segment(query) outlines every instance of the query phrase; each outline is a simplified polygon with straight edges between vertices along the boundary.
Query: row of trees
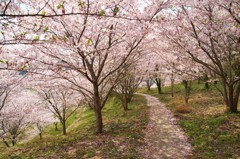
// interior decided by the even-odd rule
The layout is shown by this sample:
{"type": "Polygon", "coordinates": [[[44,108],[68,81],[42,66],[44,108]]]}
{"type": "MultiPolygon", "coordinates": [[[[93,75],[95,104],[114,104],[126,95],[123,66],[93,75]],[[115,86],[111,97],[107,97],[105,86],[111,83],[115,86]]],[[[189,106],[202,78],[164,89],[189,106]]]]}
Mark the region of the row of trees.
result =
{"type": "MultiPolygon", "coordinates": [[[[58,122],[60,122],[62,126],[63,135],[67,135],[67,122],[70,117],[75,113],[80,106],[90,106],[83,98],[77,91],[73,90],[68,87],[63,85],[65,82],[60,83],[60,80],[42,79],[44,81],[37,80],[36,78],[33,80],[28,76],[33,74],[26,73],[23,77],[20,72],[12,76],[19,79],[18,83],[14,83],[14,87],[6,89],[1,87],[1,91],[3,91],[1,98],[1,103],[2,107],[0,117],[0,136],[5,145],[9,147],[10,143],[14,146],[19,138],[24,132],[29,133],[34,133],[33,131],[27,132],[26,131],[29,127],[33,127],[35,131],[39,133],[41,140],[44,128],[48,125],[53,123],[57,125],[58,122]],[[3,94],[5,90],[7,93],[3,94]]],[[[135,91],[140,83],[142,79],[140,77],[136,78],[130,71],[132,68],[129,66],[125,68],[124,73],[121,78],[117,83],[113,91],[116,96],[121,100],[124,110],[128,110],[128,104],[131,100],[135,91]]]]}
{"type": "Polygon", "coordinates": [[[171,11],[162,12],[156,15],[156,19],[165,20],[165,23],[153,24],[153,27],[155,31],[155,39],[162,39],[152,46],[156,49],[161,50],[158,54],[162,56],[163,52],[167,52],[168,56],[164,56],[165,61],[169,61],[166,63],[171,63],[175,60],[172,68],[179,74],[181,74],[183,80],[185,80],[185,86],[189,84],[186,82],[192,79],[190,78],[197,78],[204,75],[204,72],[211,72],[215,74],[219,81],[221,88],[217,88],[222,94],[227,110],[233,112],[237,112],[240,90],[240,78],[239,69],[240,63],[239,54],[240,47],[239,10],[240,6],[238,0],[224,1],[226,0],[221,1],[217,0],[209,1],[205,0],[201,1],[197,0],[181,1],[176,1],[170,2],[171,6],[171,11]]]}
{"type": "MultiPolygon", "coordinates": [[[[126,68],[138,55],[142,53],[144,40],[149,31],[149,27],[145,22],[152,22],[153,18],[161,9],[157,8],[150,12],[148,10],[148,16],[142,14],[144,5],[148,6],[152,4],[143,4],[137,1],[123,1],[105,2],[85,0],[87,1],[70,2],[50,1],[38,2],[40,7],[36,7],[35,1],[25,0],[17,2],[13,1],[3,2],[1,6],[2,8],[2,21],[6,24],[2,26],[2,45],[8,45],[17,44],[17,47],[4,47],[4,53],[14,52],[16,57],[21,58],[22,62],[22,68],[29,74],[40,75],[44,78],[60,79],[64,81],[68,88],[81,94],[82,96],[95,113],[97,133],[102,133],[103,125],[101,112],[111,92],[115,87],[115,92],[120,92],[116,86],[121,78],[125,79],[121,87],[125,85],[124,92],[132,92],[136,90],[135,86],[129,90],[129,82],[136,82],[138,86],[139,79],[135,77],[127,77],[126,68]]],[[[124,106],[127,110],[127,102],[129,102],[132,95],[121,98],[125,102],[124,106]],[[128,98],[126,103],[125,98],[128,98]]],[[[165,5],[164,1],[157,6],[162,7],[165,5]]],[[[7,67],[4,69],[16,69],[16,67],[7,67]]],[[[11,56],[8,61],[13,61],[11,56]]]]}
{"type": "MultiPolygon", "coordinates": [[[[66,109],[62,109],[60,113],[56,111],[57,106],[56,101],[62,101],[61,106],[68,105],[67,99],[73,102],[84,100],[94,111],[96,119],[96,133],[102,133],[103,128],[102,111],[112,91],[120,98],[126,110],[134,92],[142,79],[151,75],[156,82],[159,93],[166,74],[170,76],[172,87],[176,79],[173,74],[178,74],[185,82],[185,87],[189,85],[187,81],[197,78],[206,70],[216,74],[222,86],[221,91],[228,110],[236,113],[240,94],[239,55],[239,20],[239,4],[237,0],[230,1],[226,0],[222,1],[216,0],[209,1],[189,0],[167,0],[160,1],[153,0],[145,2],[121,0],[109,1],[81,0],[77,2],[73,1],[44,1],[38,2],[30,0],[11,1],[0,1],[0,9],[1,33],[0,37],[1,53],[1,72],[10,72],[15,71],[22,75],[29,75],[29,79],[23,82],[30,84],[39,82],[35,88],[52,109],[63,125],[69,116],[66,109]],[[67,97],[72,93],[77,94],[77,101],[67,97]],[[48,79],[55,82],[49,84],[48,79]],[[60,83],[60,87],[53,84],[60,83]],[[159,74],[162,72],[168,72],[165,74],[159,74]]],[[[3,103],[0,109],[4,109],[5,97],[15,84],[6,84],[3,76],[1,84],[3,89],[1,96],[3,103]]],[[[147,80],[148,86],[152,84],[152,80],[147,80]]]]}

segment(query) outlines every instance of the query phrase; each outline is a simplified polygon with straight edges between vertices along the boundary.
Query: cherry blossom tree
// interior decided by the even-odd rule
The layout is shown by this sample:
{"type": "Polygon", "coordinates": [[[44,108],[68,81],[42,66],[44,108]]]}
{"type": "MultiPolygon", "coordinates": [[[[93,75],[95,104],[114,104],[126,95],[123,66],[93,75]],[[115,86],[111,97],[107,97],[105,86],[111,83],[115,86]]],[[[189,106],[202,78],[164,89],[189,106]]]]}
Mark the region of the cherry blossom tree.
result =
{"type": "MultiPolygon", "coordinates": [[[[10,141],[12,144],[13,147],[16,144],[18,136],[23,133],[25,129],[29,124],[26,120],[27,113],[29,113],[26,111],[30,111],[29,108],[27,108],[19,109],[20,106],[16,105],[13,103],[10,104],[14,106],[10,107],[12,108],[8,107],[7,109],[3,109],[3,110],[1,113],[1,120],[0,118],[1,124],[1,137],[4,143],[9,147],[11,145],[7,142],[10,141]]],[[[25,105],[22,107],[26,107],[26,105],[25,105]]]]}
{"type": "Polygon", "coordinates": [[[239,13],[238,15],[239,3],[236,1],[220,1],[216,0],[212,1],[194,1],[171,1],[171,11],[165,13],[167,15],[158,15],[160,19],[165,19],[168,15],[168,20],[165,24],[158,27],[164,30],[160,33],[169,39],[169,46],[171,46],[171,50],[179,50],[182,56],[190,57],[196,62],[200,64],[216,74],[218,77],[222,88],[218,88],[221,93],[222,93],[227,109],[232,112],[236,112],[237,110],[240,88],[240,81],[238,69],[239,65],[239,13]]]}
{"type": "Polygon", "coordinates": [[[165,59],[166,64],[165,67],[169,70],[168,73],[170,75],[171,87],[171,94],[173,98],[174,96],[174,82],[179,83],[181,82],[183,84],[184,88],[184,99],[186,104],[188,104],[189,97],[190,97],[192,81],[197,79],[198,77],[201,73],[201,67],[197,64],[190,58],[183,57],[179,56],[174,56],[176,55],[172,54],[172,59],[177,59],[173,61],[165,59]]]}
{"type": "Polygon", "coordinates": [[[2,57],[0,60],[0,77],[1,75],[0,84],[0,112],[6,104],[8,100],[9,97],[10,99],[13,92],[14,92],[15,88],[21,85],[23,80],[27,77],[25,73],[20,69],[19,71],[15,70],[12,70],[11,66],[15,64],[14,63],[10,61],[8,61],[1,56],[2,57]]]}
{"type": "Polygon", "coordinates": [[[62,18],[76,16],[80,16],[84,17],[87,21],[87,17],[104,18],[118,19],[122,20],[133,21],[140,21],[149,22],[154,21],[153,17],[165,7],[169,0],[158,1],[157,4],[158,7],[152,7],[155,5],[153,3],[143,2],[135,0],[128,1],[128,0],[105,1],[89,0],[83,0],[75,1],[71,0],[65,1],[60,0],[56,1],[47,0],[41,1],[36,2],[35,0],[10,0],[6,1],[0,1],[0,20],[2,24],[0,27],[1,32],[0,36],[1,38],[0,45],[9,45],[22,43],[23,44],[40,44],[46,40],[41,38],[38,34],[42,32],[47,32],[49,27],[45,25],[50,23],[44,23],[44,19],[50,20],[50,22],[52,18],[62,18]],[[111,11],[118,12],[118,15],[113,15],[111,11]],[[149,13],[145,16],[144,12],[149,13]]]}
{"type": "Polygon", "coordinates": [[[1,102],[0,110],[1,112],[1,108],[2,110],[5,105],[7,101],[7,99],[9,96],[12,90],[12,89],[8,87],[10,86],[5,86],[2,84],[0,88],[0,92],[1,90],[0,95],[0,104],[1,102]]]}
{"type": "Polygon", "coordinates": [[[162,88],[164,79],[163,75],[164,77],[164,73],[167,71],[164,70],[165,68],[163,64],[162,65],[158,64],[156,64],[155,67],[154,72],[154,76],[155,84],[156,84],[158,89],[158,93],[161,94],[162,92],[162,88]]]}
{"type": "MultiPolygon", "coordinates": [[[[192,32],[193,30],[195,40],[198,44],[198,46],[206,56],[210,59],[211,63],[207,63],[198,57],[192,56],[194,60],[203,65],[214,72],[219,76],[223,89],[221,92],[224,98],[224,100],[228,110],[232,112],[236,112],[237,110],[240,91],[239,65],[239,38],[240,40],[239,33],[239,24],[236,18],[229,18],[225,11],[219,8],[219,2],[211,4],[207,4],[204,12],[208,14],[206,18],[207,22],[200,28],[204,29],[208,29],[209,26],[211,29],[207,31],[207,30],[200,31],[199,29],[196,29],[196,22],[190,20],[191,26],[192,32]],[[207,38],[209,41],[206,45],[204,41],[201,36],[207,32],[207,38]]],[[[229,2],[220,3],[220,5],[227,5],[229,2]]],[[[186,52],[191,56],[193,52],[186,52]]],[[[230,6],[234,3],[230,2],[230,6]]],[[[188,13],[184,11],[186,16],[188,13]]],[[[238,8],[239,10],[239,3],[238,8]]]]}
{"type": "Polygon", "coordinates": [[[120,99],[123,107],[125,111],[129,110],[128,105],[131,101],[133,97],[134,93],[136,93],[137,89],[141,83],[143,78],[137,69],[135,64],[137,61],[132,60],[130,64],[125,64],[123,70],[124,70],[118,82],[113,91],[116,96],[116,97],[120,99]]]}
{"type": "MultiPolygon", "coordinates": [[[[139,72],[139,73],[143,78],[144,83],[147,84],[144,86],[147,86],[147,90],[150,91],[152,86],[154,85],[154,78],[153,80],[154,72],[153,74],[154,70],[154,64],[156,63],[155,59],[157,58],[151,54],[147,54],[149,53],[144,52],[144,56],[140,58],[139,63],[137,67],[137,69],[139,72]]],[[[145,45],[144,47],[146,47],[145,45]]]]}
{"type": "MultiPolygon", "coordinates": [[[[59,120],[62,125],[63,131],[63,135],[65,135],[68,133],[66,132],[67,126],[67,122],[69,118],[73,115],[80,106],[81,104],[81,98],[76,91],[73,91],[68,88],[64,86],[58,85],[54,85],[56,86],[51,86],[43,88],[40,90],[39,91],[40,97],[43,99],[44,103],[43,103],[53,114],[59,120]]],[[[43,121],[37,120],[40,121],[36,123],[40,134],[40,138],[41,138],[41,134],[44,123],[43,121]]]]}
{"type": "Polygon", "coordinates": [[[5,32],[1,35],[3,40],[2,45],[23,44],[29,44],[33,47],[20,50],[17,46],[13,52],[26,60],[31,67],[28,72],[50,76],[63,79],[71,85],[70,88],[79,92],[88,100],[89,105],[93,108],[96,117],[97,133],[101,133],[103,125],[101,111],[117,81],[122,73],[124,64],[136,53],[141,49],[141,45],[145,37],[149,30],[149,24],[144,22],[150,22],[154,21],[153,17],[163,9],[168,1],[155,1],[158,7],[150,8],[155,4],[146,2],[121,0],[115,1],[97,1],[91,0],[74,2],[76,1],[44,1],[38,2],[36,8],[36,1],[28,0],[23,0],[19,1],[9,1],[1,5],[2,11],[3,22],[7,21],[5,25],[1,28],[5,32]],[[13,7],[17,8],[15,14],[13,7]],[[147,17],[144,13],[148,12],[147,17]]]}
{"type": "Polygon", "coordinates": [[[38,103],[41,104],[37,107],[32,109],[34,109],[33,113],[31,113],[31,125],[34,129],[34,131],[29,132],[34,134],[35,132],[39,135],[40,141],[43,138],[44,128],[49,125],[56,122],[56,123],[60,120],[56,120],[56,118],[54,118],[52,113],[48,111],[50,110],[42,106],[43,103],[41,102],[38,103]]]}
{"type": "Polygon", "coordinates": [[[29,125],[30,127],[31,119],[31,114],[33,110],[33,106],[35,105],[36,96],[30,91],[25,90],[22,88],[18,88],[14,93],[14,95],[11,95],[11,99],[9,99],[6,103],[6,104],[1,111],[0,118],[0,136],[5,145],[9,147],[11,142],[12,146],[14,146],[19,138],[19,135],[23,134],[23,133],[29,125]],[[28,99],[33,99],[31,100],[28,99]]]}
{"type": "MultiPolygon", "coordinates": [[[[38,46],[29,51],[29,55],[24,54],[22,57],[32,62],[33,70],[35,69],[35,73],[39,73],[43,74],[46,72],[38,72],[44,70],[49,70],[51,75],[55,78],[59,78],[63,79],[70,84],[70,88],[79,92],[86,98],[89,104],[93,109],[95,113],[97,125],[97,132],[102,133],[102,118],[101,111],[117,81],[122,73],[124,64],[136,54],[141,49],[140,45],[147,33],[145,25],[138,21],[129,22],[122,20],[107,18],[101,19],[87,16],[77,16],[65,18],[54,18],[49,26],[49,30],[46,34],[46,38],[49,43],[44,45],[38,46]],[[136,31],[127,32],[130,30],[134,30],[136,31]]],[[[112,5],[107,11],[109,15],[116,16],[120,12],[116,5],[112,5]]],[[[90,4],[85,6],[86,11],[92,9],[90,4]]]]}

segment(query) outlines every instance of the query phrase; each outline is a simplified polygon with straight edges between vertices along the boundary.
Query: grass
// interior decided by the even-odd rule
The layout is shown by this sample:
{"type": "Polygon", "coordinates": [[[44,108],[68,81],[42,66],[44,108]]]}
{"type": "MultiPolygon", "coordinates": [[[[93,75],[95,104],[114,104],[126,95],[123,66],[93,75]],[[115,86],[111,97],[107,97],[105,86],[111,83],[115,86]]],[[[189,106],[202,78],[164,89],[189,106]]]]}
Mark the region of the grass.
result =
{"type": "Polygon", "coordinates": [[[43,139],[41,141],[37,135],[31,142],[19,144],[14,147],[8,148],[0,148],[0,158],[7,159],[19,159],[46,158],[57,159],[62,158],[66,159],[75,158],[107,158],[116,159],[120,158],[125,159],[136,158],[141,158],[136,148],[142,145],[143,141],[143,130],[145,129],[148,119],[148,113],[149,109],[146,105],[145,99],[140,96],[136,95],[130,105],[130,111],[124,111],[118,99],[111,96],[103,110],[104,132],[102,135],[95,135],[95,120],[93,111],[88,108],[81,109],[68,120],[67,136],[62,135],[60,123],[59,126],[59,131],[55,131],[54,125],[49,126],[44,130],[43,139]]]}
{"type": "Polygon", "coordinates": [[[157,97],[163,102],[164,102],[169,109],[172,110],[175,115],[179,120],[179,124],[189,137],[191,143],[193,147],[193,154],[192,158],[196,158],[209,159],[207,158],[222,159],[231,158],[235,159],[240,158],[240,113],[233,114],[225,112],[225,108],[222,96],[215,88],[212,84],[207,92],[205,88],[203,83],[197,84],[199,83],[194,82],[192,86],[192,90],[189,101],[188,106],[184,102],[184,98],[183,93],[184,87],[180,84],[175,85],[174,90],[174,97],[171,97],[170,92],[170,87],[163,87],[163,93],[159,95],[154,87],[150,92],[145,89],[141,89],[140,91],[157,97]]]}

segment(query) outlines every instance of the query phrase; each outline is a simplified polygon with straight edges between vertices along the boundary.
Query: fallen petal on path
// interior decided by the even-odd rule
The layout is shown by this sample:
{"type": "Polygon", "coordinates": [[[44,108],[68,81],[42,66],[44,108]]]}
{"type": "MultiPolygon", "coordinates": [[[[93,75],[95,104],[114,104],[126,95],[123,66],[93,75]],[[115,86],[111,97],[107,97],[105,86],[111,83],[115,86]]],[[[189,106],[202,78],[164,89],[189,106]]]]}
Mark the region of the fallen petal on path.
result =
{"type": "Polygon", "coordinates": [[[140,153],[147,159],[182,159],[187,158],[192,155],[191,154],[191,149],[192,151],[191,145],[188,141],[188,139],[184,132],[181,129],[176,123],[176,119],[171,111],[166,108],[163,103],[162,103],[155,97],[149,95],[143,94],[140,95],[144,95],[147,100],[148,106],[150,106],[150,113],[149,122],[145,131],[145,139],[144,137],[145,144],[146,145],[141,148],[140,153]]]}

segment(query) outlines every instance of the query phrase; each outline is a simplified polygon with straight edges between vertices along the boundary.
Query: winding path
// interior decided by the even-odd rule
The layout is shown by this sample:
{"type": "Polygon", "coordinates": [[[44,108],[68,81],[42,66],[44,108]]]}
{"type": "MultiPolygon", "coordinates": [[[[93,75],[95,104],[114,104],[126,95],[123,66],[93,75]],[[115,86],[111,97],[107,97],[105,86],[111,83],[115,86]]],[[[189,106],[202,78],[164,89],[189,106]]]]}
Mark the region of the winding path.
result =
{"type": "Polygon", "coordinates": [[[145,131],[145,137],[144,139],[145,143],[146,143],[141,152],[145,159],[182,159],[189,158],[191,155],[191,145],[188,143],[187,138],[183,131],[181,129],[176,123],[176,119],[173,115],[173,113],[169,110],[155,97],[148,95],[144,94],[140,94],[142,95],[147,99],[147,103],[150,108],[150,120],[145,131]]]}

